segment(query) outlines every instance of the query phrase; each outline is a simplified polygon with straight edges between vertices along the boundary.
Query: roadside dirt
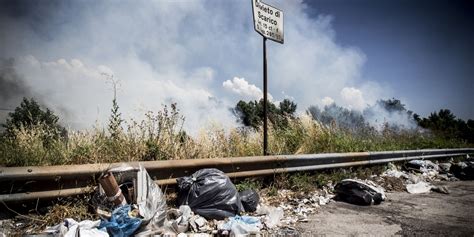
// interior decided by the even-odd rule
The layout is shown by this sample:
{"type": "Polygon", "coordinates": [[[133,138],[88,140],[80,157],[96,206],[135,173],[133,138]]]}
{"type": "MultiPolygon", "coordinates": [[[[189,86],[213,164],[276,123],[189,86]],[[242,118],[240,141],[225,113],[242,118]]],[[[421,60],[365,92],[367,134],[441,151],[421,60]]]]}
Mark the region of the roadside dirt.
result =
{"type": "Polygon", "coordinates": [[[341,202],[334,202],[322,207],[318,213],[309,217],[309,222],[299,224],[297,229],[304,236],[337,236],[341,235],[348,236],[392,236],[396,235],[409,236],[474,236],[474,226],[472,222],[474,218],[474,181],[461,181],[457,182],[439,182],[434,184],[445,185],[451,194],[442,194],[433,192],[424,194],[410,194],[406,192],[397,192],[387,193],[387,200],[378,205],[372,206],[358,206],[341,202]]]}

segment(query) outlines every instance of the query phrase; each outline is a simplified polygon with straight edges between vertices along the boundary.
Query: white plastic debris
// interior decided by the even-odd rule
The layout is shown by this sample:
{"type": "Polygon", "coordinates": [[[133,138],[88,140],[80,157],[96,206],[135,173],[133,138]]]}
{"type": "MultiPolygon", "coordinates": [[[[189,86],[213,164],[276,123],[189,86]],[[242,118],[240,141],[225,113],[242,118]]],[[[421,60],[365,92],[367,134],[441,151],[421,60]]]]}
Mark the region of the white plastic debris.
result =
{"type": "Polygon", "coordinates": [[[266,215],[263,219],[263,221],[267,227],[271,229],[276,227],[279,225],[280,221],[284,216],[284,212],[282,208],[278,207],[278,208],[265,205],[259,205],[257,208],[256,213],[262,215],[266,215]]]}
{"type": "Polygon", "coordinates": [[[47,227],[44,232],[50,234],[57,236],[72,237],[80,236],[85,237],[92,237],[96,236],[101,237],[101,236],[105,237],[109,236],[107,232],[96,228],[100,225],[100,220],[95,221],[87,220],[79,222],[75,221],[76,220],[70,218],[66,218],[62,223],[52,227],[47,227]]]}
{"type": "Polygon", "coordinates": [[[228,221],[220,227],[220,230],[229,230],[232,236],[246,236],[254,234],[258,234],[263,226],[262,225],[259,218],[250,216],[238,216],[238,215],[234,217],[230,217],[228,221]]]}
{"type": "Polygon", "coordinates": [[[421,181],[415,184],[410,184],[406,185],[407,192],[413,194],[417,194],[430,192],[430,191],[433,186],[430,184],[423,181],[421,181]]]}

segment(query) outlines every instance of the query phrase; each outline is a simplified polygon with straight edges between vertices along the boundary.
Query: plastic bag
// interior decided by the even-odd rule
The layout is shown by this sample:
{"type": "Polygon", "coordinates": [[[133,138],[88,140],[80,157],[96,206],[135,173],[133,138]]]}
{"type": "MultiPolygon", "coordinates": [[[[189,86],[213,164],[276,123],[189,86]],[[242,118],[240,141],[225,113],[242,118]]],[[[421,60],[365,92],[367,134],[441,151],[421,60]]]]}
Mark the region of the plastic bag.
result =
{"type": "Polygon", "coordinates": [[[239,192],[239,196],[241,200],[242,204],[243,207],[246,212],[252,212],[256,211],[257,207],[259,203],[259,196],[257,192],[253,190],[245,190],[241,192],[239,192]]]}
{"type": "Polygon", "coordinates": [[[406,187],[408,193],[413,194],[417,194],[430,192],[433,186],[428,183],[421,181],[415,184],[407,184],[406,187]]]}
{"type": "Polygon", "coordinates": [[[431,161],[429,160],[410,160],[405,164],[405,168],[408,170],[413,170],[418,171],[424,173],[431,171],[437,171],[439,170],[439,166],[431,161]]]}
{"type": "Polygon", "coordinates": [[[250,216],[238,216],[238,215],[234,217],[230,217],[228,221],[223,225],[220,227],[223,229],[228,230],[231,232],[231,236],[244,236],[246,235],[259,233],[260,230],[263,226],[258,218],[250,216]]]}
{"type": "Polygon", "coordinates": [[[221,220],[225,218],[234,216],[243,210],[242,204],[237,191],[234,185],[226,175],[220,170],[212,168],[213,169],[200,169],[191,176],[182,177],[177,179],[178,187],[178,196],[177,198],[178,206],[183,205],[189,205],[194,213],[198,214],[208,219],[214,219],[221,220]]]}
{"type": "Polygon", "coordinates": [[[474,180],[474,162],[466,161],[468,162],[461,162],[453,164],[450,168],[450,172],[454,174],[454,176],[462,180],[474,180]]]}
{"type": "Polygon", "coordinates": [[[338,198],[344,201],[352,204],[361,205],[370,205],[373,203],[377,205],[381,203],[385,198],[385,196],[382,190],[373,186],[368,184],[361,181],[349,179],[343,180],[335,186],[335,191],[338,198]]]}
{"type": "MultiPolygon", "coordinates": [[[[66,218],[63,222],[57,225],[51,227],[47,227],[44,232],[37,236],[51,236],[74,237],[78,236],[85,237],[108,237],[109,235],[105,229],[98,229],[101,223],[100,219],[96,221],[86,220],[79,222],[71,218],[66,218]]],[[[5,235],[1,235],[0,231],[0,236],[7,236],[5,235]]]]}
{"type": "Polygon", "coordinates": [[[107,231],[113,235],[111,236],[118,237],[125,237],[130,236],[140,227],[142,220],[138,218],[130,217],[128,213],[132,210],[130,205],[124,205],[114,210],[111,217],[110,222],[106,220],[102,221],[99,228],[103,228],[103,227],[107,228],[107,231]]]}
{"type": "Polygon", "coordinates": [[[126,164],[122,164],[119,166],[108,170],[113,173],[119,184],[133,183],[134,191],[133,198],[138,206],[139,212],[143,219],[143,230],[156,230],[163,226],[166,216],[166,200],[159,186],[152,179],[141,163],[138,167],[126,164]]]}

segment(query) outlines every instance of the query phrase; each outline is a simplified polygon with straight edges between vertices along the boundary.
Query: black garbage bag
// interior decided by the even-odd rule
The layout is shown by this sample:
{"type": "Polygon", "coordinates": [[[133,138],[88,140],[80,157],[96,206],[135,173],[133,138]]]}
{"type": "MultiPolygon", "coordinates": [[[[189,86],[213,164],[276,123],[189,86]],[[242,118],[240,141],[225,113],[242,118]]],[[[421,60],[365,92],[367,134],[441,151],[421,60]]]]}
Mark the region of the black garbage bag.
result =
{"type": "Polygon", "coordinates": [[[259,203],[259,196],[257,192],[249,189],[250,190],[246,190],[239,192],[240,199],[243,207],[246,212],[252,212],[256,211],[257,207],[259,203]]]}
{"type": "Polygon", "coordinates": [[[455,177],[460,179],[463,180],[474,180],[474,162],[473,162],[467,161],[469,162],[459,162],[452,165],[451,164],[450,171],[455,177]]]}
{"type": "Polygon", "coordinates": [[[244,210],[237,191],[234,185],[228,177],[221,171],[213,168],[210,169],[203,169],[199,170],[190,176],[183,177],[177,179],[178,187],[178,196],[177,198],[178,206],[183,205],[189,205],[193,212],[202,216],[207,219],[214,219],[221,220],[227,217],[232,217],[244,210]]]}
{"type": "Polygon", "coordinates": [[[383,191],[371,185],[365,183],[361,181],[349,179],[343,180],[335,186],[335,191],[337,199],[353,204],[358,205],[371,205],[372,203],[377,205],[381,203],[385,199],[383,191]]]}

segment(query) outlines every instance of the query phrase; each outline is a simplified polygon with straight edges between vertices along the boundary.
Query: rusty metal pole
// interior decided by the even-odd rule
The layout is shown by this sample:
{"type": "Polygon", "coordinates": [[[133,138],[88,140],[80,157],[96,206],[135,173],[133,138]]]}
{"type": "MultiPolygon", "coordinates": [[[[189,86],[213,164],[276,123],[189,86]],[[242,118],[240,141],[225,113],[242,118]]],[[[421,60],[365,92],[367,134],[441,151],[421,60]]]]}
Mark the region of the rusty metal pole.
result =
{"type": "Polygon", "coordinates": [[[267,38],[263,37],[263,85],[264,89],[263,96],[263,102],[264,124],[263,131],[264,129],[263,140],[263,155],[266,156],[268,155],[268,149],[267,151],[268,146],[268,142],[267,125],[268,127],[267,120],[267,67],[266,46],[266,42],[267,38]]]}
{"type": "Polygon", "coordinates": [[[111,172],[107,172],[106,174],[99,179],[99,181],[107,197],[108,201],[112,202],[116,205],[122,205],[127,204],[125,200],[125,198],[120,189],[115,179],[115,178],[111,172]]]}

